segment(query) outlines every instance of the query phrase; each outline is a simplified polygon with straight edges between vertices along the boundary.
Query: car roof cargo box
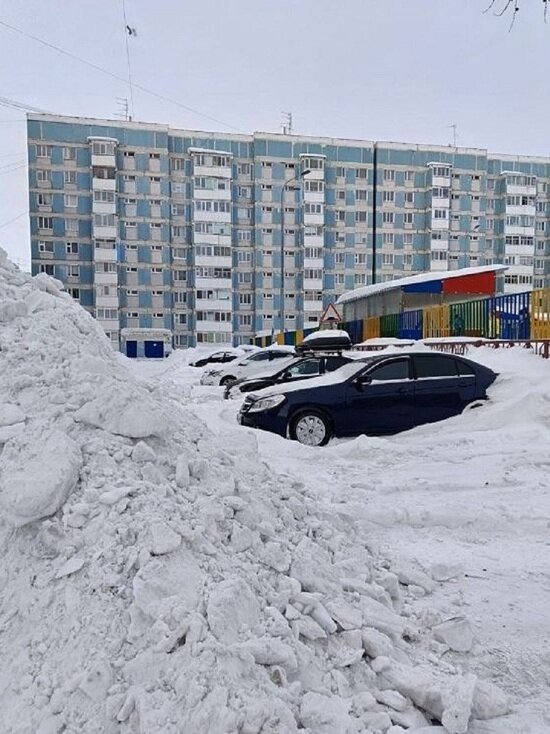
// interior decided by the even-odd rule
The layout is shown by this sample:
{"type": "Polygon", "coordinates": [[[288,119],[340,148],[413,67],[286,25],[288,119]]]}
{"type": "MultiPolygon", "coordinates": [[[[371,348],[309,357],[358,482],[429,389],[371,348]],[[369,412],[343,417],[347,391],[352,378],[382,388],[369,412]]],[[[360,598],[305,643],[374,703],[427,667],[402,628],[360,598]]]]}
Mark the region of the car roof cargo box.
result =
{"type": "Polygon", "coordinates": [[[296,346],[296,350],[297,354],[302,354],[306,352],[317,351],[336,351],[338,352],[352,348],[352,343],[348,333],[341,330],[332,330],[328,329],[314,332],[305,338],[302,343],[296,346]]]}

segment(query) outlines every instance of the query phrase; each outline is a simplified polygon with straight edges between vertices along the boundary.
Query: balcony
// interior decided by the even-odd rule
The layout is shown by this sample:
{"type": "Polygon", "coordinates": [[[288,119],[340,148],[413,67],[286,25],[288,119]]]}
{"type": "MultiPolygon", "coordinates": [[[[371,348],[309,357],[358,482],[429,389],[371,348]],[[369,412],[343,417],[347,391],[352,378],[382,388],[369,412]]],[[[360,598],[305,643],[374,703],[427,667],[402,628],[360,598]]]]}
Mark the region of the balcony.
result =
{"type": "Polygon", "coordinates": [[[114,178],[110,179],[93,177],[92,182],[92,189],[96,190],[115,191],[116,189],[116,179],[114,178]]]}

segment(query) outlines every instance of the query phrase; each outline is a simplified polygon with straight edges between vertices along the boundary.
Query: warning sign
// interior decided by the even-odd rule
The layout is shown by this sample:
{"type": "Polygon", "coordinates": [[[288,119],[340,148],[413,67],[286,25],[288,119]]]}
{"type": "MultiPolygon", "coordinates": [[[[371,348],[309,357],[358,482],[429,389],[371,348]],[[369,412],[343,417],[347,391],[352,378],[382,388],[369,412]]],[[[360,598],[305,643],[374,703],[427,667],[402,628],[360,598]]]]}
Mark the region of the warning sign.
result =
{"type": "Polygon", "coordinates": [[[336,324],[342,322],[342,318],[333,303],[329,303],[325,309],[320,319],[320,324],[336,324]]]}

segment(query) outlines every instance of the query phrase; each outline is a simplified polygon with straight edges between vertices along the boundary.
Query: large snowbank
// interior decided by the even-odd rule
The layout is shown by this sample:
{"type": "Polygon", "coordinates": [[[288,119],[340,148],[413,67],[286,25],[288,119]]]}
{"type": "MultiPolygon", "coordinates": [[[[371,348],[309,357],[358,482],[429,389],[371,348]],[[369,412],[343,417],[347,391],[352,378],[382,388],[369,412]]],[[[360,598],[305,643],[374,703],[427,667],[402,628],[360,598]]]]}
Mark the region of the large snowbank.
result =
{"type": "Polygon", "coordinates": [[[300,479],[283,475],[260,459],[256,437],[251,431],[229,432],[220,440],[179,398],[169,380],[137,379],[111,347],[98,325],[49,278],[31,278],[14,269],[0,250],[0,658],[0,732],[191,734],[352,734],[447,731],[451,734],[506,731],[489,720],[508,711],[506,697],[492,685],[415,642],[433,635],[434,650],[468,650],[472,634],[465,620],[448,620],[436,630],[415,614],[411,600],[428,594],[454,574],[450,564],[441,562],[435,575],[412,564],[390,565],[376,555],[352,513],[322,505],[300,479]]]}

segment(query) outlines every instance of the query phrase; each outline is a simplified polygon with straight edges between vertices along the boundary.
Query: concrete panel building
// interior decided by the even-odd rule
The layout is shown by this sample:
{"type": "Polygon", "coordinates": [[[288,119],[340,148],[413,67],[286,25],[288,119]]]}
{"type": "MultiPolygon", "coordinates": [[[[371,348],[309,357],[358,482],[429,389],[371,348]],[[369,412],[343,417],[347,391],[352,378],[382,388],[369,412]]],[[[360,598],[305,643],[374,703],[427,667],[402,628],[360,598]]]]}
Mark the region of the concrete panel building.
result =
{"type": "Polygon", "coordinates": [[[259,133],[245,135],[176,130],[163,125],[28,114],[29,191],[33,272],[48,272],[63,281],[71,294],[101,322],[114,345],[120,344],[122,329],[168,329],[175,348],[203,344],[248,343],[255,335],[281,330],[281,292],[284,296],[285,330],[314,327],[325,306],[353,288],[418,273],[497,264],[507,265],[505,289],[513,293],[550,285],[550,158],[491,155],[485,150],[259,133]]]}

